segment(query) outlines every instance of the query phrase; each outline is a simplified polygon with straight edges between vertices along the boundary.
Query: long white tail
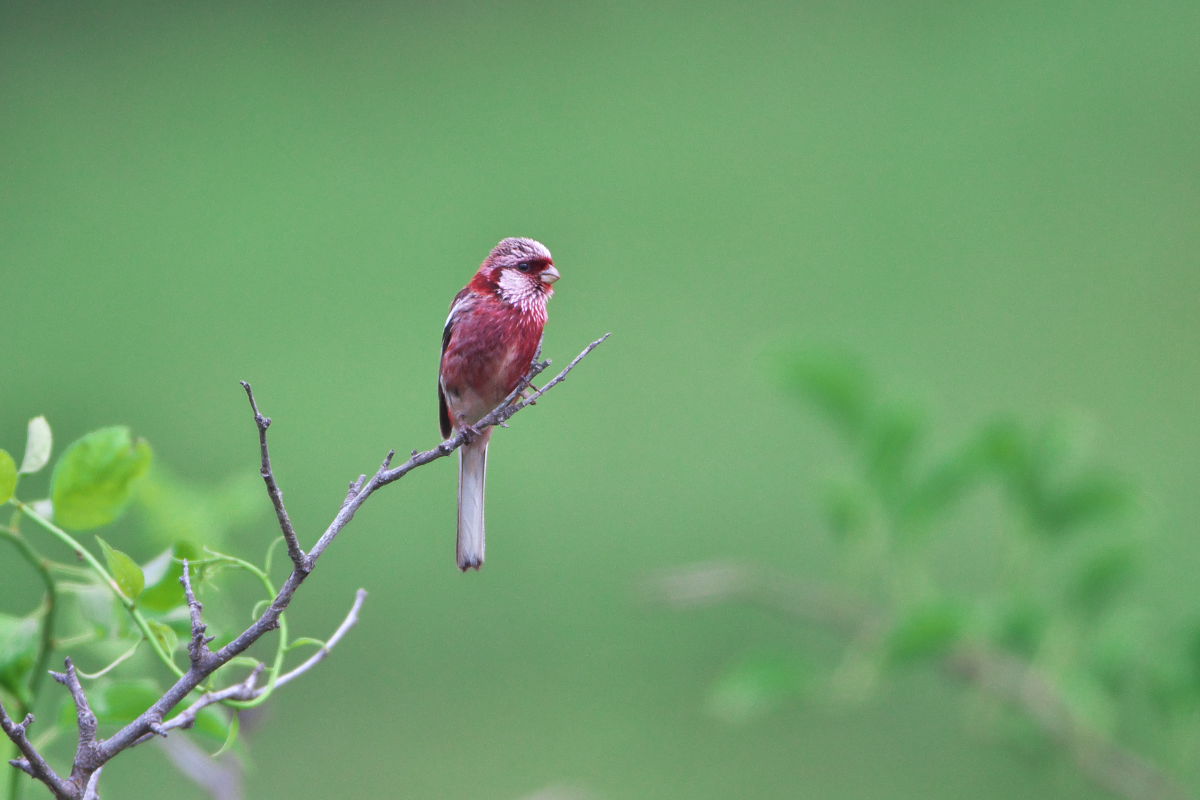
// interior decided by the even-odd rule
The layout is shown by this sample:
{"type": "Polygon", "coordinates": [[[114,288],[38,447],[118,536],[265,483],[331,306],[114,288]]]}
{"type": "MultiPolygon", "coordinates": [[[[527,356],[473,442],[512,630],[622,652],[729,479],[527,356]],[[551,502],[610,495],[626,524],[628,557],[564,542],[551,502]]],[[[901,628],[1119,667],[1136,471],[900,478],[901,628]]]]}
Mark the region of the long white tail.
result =
{"type": "Polygon", "coordinates": [[[478,569],[484,564],[485,550],[485,535],[484,506],[487,450],[489,437],[485,436],[474,442],[461,447],[459,451],[459,478],[457,556],[458,567],[464,571],[470,568],[478,569]]]}

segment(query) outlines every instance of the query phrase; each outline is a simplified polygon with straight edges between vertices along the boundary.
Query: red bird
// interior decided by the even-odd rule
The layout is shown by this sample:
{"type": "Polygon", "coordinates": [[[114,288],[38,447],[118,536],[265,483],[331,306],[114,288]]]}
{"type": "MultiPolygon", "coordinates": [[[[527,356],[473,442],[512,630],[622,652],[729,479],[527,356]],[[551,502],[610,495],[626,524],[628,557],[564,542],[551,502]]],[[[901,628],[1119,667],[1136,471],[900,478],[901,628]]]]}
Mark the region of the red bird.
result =
{"type": "Polygon", "coordinates": [[[472,426],[501,403],[517,386],[528,371],[540,343],[547,316],[546,303],[553,294],[552,284],[561,277],[546,246],[529,238],[506,238],[495,246],[468,285],[455,296],[444,328],[439,383],[440,428],[444,438],[461,429],[471,437],[459,450],[459,474],[457,563],[461,570],[481,568],[485,554],[484,501],[487,450],[492,428],[477,433],[472,426]]]}

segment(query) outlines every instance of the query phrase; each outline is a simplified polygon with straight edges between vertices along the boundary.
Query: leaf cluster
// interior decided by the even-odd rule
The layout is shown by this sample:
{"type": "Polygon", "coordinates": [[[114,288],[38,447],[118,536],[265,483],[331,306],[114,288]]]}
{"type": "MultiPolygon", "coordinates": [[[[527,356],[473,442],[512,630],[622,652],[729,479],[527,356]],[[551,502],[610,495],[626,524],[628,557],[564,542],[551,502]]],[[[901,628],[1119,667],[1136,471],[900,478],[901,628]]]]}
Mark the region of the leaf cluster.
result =
{"type": "MultiPolygon", "coordinates": [[[[260,566],[218,550],[228,533],[259,515],[248,500],[255,494],[253,475],[211,489],[187,485],[157,465],[150,445],[122,425],[97,429],[66,446],[50,469],[48,486],[40,474],[50,465],[54,438],[45,418],[31,419],[20,466],[9,451],[0,449],[0,503],[13,511],[0,529],[0,548],[10,548],[17,557],[0,560],[5,573],[25,567],[41,576],[43,600],[28,613],[0,609],[0,701],[19,719],[36,707],[59,705],[59,713],[39,712],[39,740],[45,745],[60,735],[69,741],[75,736],[75,710],[66,692],[49,692],[43,679],[56,654],[69,654],[77,664],[102,732],[113,730],[140,716],[187,667],[190,617],[181,581],[184,558],[192,564],[192,583],[200,597],[220,596],[230,576],[247,573],[267,601],[277,594],[269,571],[274,540],[260,566]],[[40,478],[46,495],[25,500],[25,485],[36,488],[40,478]],[[107,528],[89,544],[81,533],[107,528]]],[[[251,703],[231,701],[203,708],[196,717],[195,729],[222,749],[235,744],[238,709],[264,701],[284,667],[284,654],[297,647],[324,645],[316,639],[289,640],[285,620],[281,618],[275,654],[265,666],[266,691],[251,703]]],[[[222,617],[216,602],[206,615],[210,633],[240,630],[245,624],[231,610],[222,617]]],[[[13,769],[7,796],[15,799],[24,783],[13,769]]],[[[241,658],[232,663],[246,671],[261,666],[255,659],[241,658]]]]}
{"type": "MultiPolygon", "coordinates": [[[[776,648],[736,661],[715,683],[708,705],[724,718],[742,721],[764,713],[792,696],[862,700],[898,671],[927,668],[944,677],[977,657],[1021,665],[1047,683],[1071,732],[1106,737],[1175,767],[1182,748],[1200,738],[1200,621],[1174,632],[1155,625],[1139,598],[1148,541],[1138,526],[1135,497],[1128,481],[1088,457],[1078,423],[1070,419],[1035,425],[1010,416],[984,421],[949,446],[919,406],[886,398],[860,363],[849,358],[825,355],[787,358],[779,371],[786,391],[816,413],[836,435],[846,456],[844,469],[822,491],[823,520],[842,563],[836,592],[860,598],[869,610],[846,629],[825,669],[812,666],[813,651],[776,648]]],[[[1011,715],[1024,724],[998,727],[1044,741],[1054,733],[1068,752],[1073,746],[1032,709],[1007,697],[1002,704],[977,687],[981,702],[967,704],[991,717],[1011,715]]]]}

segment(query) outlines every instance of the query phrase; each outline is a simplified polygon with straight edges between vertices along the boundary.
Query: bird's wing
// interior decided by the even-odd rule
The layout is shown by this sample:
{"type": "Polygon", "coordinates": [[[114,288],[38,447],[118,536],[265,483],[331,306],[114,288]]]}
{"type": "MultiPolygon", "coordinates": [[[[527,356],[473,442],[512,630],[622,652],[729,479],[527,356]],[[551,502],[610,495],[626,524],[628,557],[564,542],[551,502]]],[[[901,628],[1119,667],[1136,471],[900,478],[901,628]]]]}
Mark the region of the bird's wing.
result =
{"type": "MultiPolygon", "coordinates": [[[[460,314],[468,303],[471,292],[467,287],[457,294],[452,303],[443,331],[441,354],[444,363],[445,354],[453,335],[454,329],[460,314]]],[[[449,438],[453,429],[449,415],[441,379],[441,375],[439,370],[438,392],[440,425],[443,437],[449,438]]]]}

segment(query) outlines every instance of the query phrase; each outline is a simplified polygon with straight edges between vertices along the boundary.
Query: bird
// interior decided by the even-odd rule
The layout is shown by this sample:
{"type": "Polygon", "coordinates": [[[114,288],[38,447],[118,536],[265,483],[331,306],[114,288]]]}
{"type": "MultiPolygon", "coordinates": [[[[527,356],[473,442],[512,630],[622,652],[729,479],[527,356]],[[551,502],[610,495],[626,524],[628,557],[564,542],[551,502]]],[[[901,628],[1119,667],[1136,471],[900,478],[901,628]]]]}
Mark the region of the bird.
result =
{"type": "Polygon", "coordinates": [[[457,565],[463,571],[482,568],[485,556],[484,506],[487,452],[493,428],[476,431],[473,425],[503,402],[524,379],[539,349],[547,317],[547,303],[560,276],[548,247],[530,238],[512,237],[501,240],[489,253],[469,283],[454,298],[444,327],[438,385],[440,426],[443,438],[462,431],[468,440],[459,450],[457,565]]]}

